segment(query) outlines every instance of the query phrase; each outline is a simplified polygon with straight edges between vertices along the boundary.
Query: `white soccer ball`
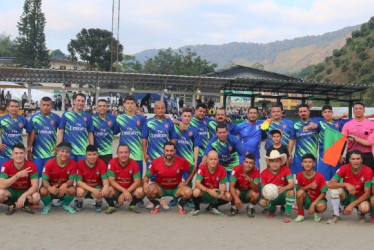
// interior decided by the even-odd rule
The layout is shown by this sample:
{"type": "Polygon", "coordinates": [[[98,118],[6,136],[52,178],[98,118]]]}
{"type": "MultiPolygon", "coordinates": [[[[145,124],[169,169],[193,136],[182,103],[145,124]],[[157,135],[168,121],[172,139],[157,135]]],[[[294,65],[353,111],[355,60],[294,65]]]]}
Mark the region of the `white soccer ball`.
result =
{"type": "Polygon", "coordinates": [[[277,198],[279,193],[278,192],[278,187],[274,184],[270,183],[270,184],[265,185],[263,189],[262,190],[262,194],[264,198],[271,201],[277,198]]]}

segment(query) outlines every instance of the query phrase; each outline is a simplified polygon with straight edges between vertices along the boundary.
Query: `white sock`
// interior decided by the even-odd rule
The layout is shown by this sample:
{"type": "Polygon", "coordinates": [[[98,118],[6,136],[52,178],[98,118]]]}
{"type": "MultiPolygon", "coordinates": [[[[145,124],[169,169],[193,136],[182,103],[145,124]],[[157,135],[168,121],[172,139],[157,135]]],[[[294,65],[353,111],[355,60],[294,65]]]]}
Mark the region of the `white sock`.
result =
{"type": "Polygon", "coordinates": [[[252,209],[253,207],[254,209],[254,205],[252,203],[248,203],[248,207],[252,209]]]}
{"type": "Polygon", "coordinates": [[[231,208],[233,209],[237,209],[236,206],[237,205],[232,205],[231,208]]]}
{"type": "Polygon", "coordinates": [[[332,204],[333,208],[333,211],[334,215],[339,216],[340,216],[339,210],[340,206],[340,198],[336,198],[338,199],[331,199],[332,204]]]}

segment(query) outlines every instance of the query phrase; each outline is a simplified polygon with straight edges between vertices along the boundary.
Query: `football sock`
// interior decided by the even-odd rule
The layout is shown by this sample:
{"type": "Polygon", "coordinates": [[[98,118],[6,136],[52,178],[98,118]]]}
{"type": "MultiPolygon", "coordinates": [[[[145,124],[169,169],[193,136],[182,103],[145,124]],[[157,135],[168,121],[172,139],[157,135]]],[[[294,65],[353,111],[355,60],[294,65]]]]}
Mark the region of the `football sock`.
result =
{"type": "Polygon", "coordinates": [[[331,199],[331,202],[333,207],[333,211],[334,215],[339,216],[340,216],[339,210],[340,206],[340,198],[336,199],[331,199]]]}
{"type": "Polygon", "coordinates": [[[68,205],[66,206],[70,205],[70,203],[74,200],[75,196],[65,195],[64,194],[63,201],[64,205],[68,205]]]}
{"type": "Polygon", "coordinates": [[[295,197],[293,196],[286,196],[286,201],[285,212],[286,214],[290,214],[295,201],[295,197]]]}
{"type": "Polygon", "coordinates": [[[42,196],[41,199],[44,205],[45,206],[49,206],[51,203],[51,195],[46,195],[48,196],[42,196]]]}
{"type": "Polygon", "coordinates": [[[108,206],[112,207],[116,206],[114,204],[114,199],[112,198],[105,198],[105,199],[108,204],[108,206]]]}
{"type": "Polygon", "coordinates": [[[193,197],[192,199],[195,206],[194,210],[195,209],[196,210],[200,210],[200,204],[202,200],[202,197],[193,197]]]}

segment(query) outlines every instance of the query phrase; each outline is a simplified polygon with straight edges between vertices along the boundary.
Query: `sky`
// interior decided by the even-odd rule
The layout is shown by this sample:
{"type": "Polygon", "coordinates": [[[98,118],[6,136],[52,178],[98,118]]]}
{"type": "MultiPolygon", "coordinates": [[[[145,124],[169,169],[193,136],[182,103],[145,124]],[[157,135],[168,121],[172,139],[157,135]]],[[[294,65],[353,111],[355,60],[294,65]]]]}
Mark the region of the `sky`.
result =
{"type": "MultiPolygon", "coordinates": [[[[120,8],[120,21],[119,38],[124,47],[124,54],[133,54],[149,49],[176,48],[187,45],[213,44],[217,45],[232,42],[247,42],[264,43],[310,35],[316,35],[367,22],[374,13],[374,5],[372,0],[228,0],[122,0],[120,8]]],[[[84,28],[98,28],[111,30],[112,16],[112,0],[44,0],[42,9],[46,17],[46,26],[45,30],[48,49],[59,49],[67,54],[67,44],[84,28]]],[[[22,13],[24,0],[0,0],[0,34],[10,35],[13,40],[18,35],[17,24],[22,13]]]]}

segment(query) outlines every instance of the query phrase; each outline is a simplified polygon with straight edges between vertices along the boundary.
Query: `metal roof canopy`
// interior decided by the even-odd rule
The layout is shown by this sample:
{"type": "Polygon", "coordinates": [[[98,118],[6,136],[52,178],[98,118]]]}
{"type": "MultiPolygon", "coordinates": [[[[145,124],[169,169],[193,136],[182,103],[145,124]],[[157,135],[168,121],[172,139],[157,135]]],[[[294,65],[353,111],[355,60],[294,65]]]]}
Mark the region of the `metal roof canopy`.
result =
{"type": "MultiPolygon", "coordinates": [[[[220,95],[220,90],[228,90],[281,93],[298,94],[317,96],[327,100],[348,101],[352,98],[342,99],[341,97],[347,96],[351,97],[354,92],[362,92],[370,87],[366,85],[347,84],[305,82],[300,79],[289,77],[289,79],[277,79],[281,74],[272,73],[275,77],[263,78],[254,78],[226,77],[212,76],[192,76],[131,73],[102,72],[92,71],[79,71],[40,69],[0,68],[0,81],[6,81],[28,83],[34,89],[43,88],[55,89],[61,88],[61,84],[66,84],[70,83],[83,85],[88,84],[104,89],[124,92],[134,88],[136,92],[143,92],[147,90],[157,91],[162,92],[165,88],[170,93],[180,93],[193,94],[200,90],[202,95],[207,94],[213,94],[220,95]],[[39,87],[36,85],[44,83],[56,83],[56,87],[39,87]]],[[[87,88],[86,91],[91,91],[91,88],[87,88]]],[[[281,99],[286,99],[283,94],[281,99]]],[[[215,75],[219,75],[218,71],[215,75]]]]}

